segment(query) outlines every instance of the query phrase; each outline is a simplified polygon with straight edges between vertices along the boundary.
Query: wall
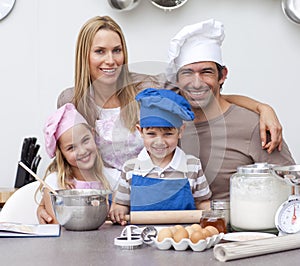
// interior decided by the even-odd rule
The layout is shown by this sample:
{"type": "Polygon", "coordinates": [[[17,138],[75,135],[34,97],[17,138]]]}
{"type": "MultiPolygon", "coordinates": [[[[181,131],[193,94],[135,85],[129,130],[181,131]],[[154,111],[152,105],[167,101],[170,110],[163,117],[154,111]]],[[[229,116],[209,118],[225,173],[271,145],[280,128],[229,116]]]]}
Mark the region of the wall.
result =
{"type": "MultiPolygon", "coordinates": [[[[127,12],[119,12],[111,9],[106,0],[28,0],[24,1],[16,0],[15,6],[11,14],[0,23],[0,82],[2,98],[0,109],[0,120],[2,124],[0,134],[1,143],[0,164],[0,187],[10,187],[14,185],[17,165],[20,155],[21,145],[24,137],[33,136],[38,137],[38,142],[43,145],[42,127],[46,118],[56,107],[56,98],[63,88],[72,86],[74,78],[74,52],[77,35],[80,28],[87,19],[96,15],[110,15],[121,25],[126,36],[129,49],[129,54],[132,70],[158,73],[164,69],[167,56],[168,40],[183,26],[214,17],[225,24],[226,36],[224,43],[224,60],[229,69],[229,76],[224,87],[224,93],[237,93],[247,95],[271,104],[276,110],[284,129],[284,136],[297,162],[300,163],[300,141],[298,135],[300,124],[297,118],[297,111],[299,92],[298,78],[300,57],[300,26],[287,20],[282,12],[280,0],[243,0],[190,0],[179,9],[168,12],[159,9],[146,0],[142,0],[136,8],[127,12]]],[[[49,161],[43,148],[41,154],[43,158],[38,173],[41,177],[49,161]]]]}

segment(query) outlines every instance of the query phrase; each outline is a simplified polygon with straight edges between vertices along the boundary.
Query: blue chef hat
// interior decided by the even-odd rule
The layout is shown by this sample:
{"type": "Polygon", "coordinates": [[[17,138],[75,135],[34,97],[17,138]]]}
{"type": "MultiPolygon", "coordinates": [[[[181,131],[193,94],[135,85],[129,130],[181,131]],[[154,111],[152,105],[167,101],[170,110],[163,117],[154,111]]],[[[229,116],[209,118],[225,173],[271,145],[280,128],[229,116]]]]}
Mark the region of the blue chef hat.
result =
{"type": "Polygon", "coordinates": [[[179,128],[183,124],[183,120],[188,121],[192,121],[194,118],[194,114],[191,110],[191,106],[186,99],[174,92],[170,90],[160,89],[148,88],[137,94],[136,99],[140,104],[140,125],[142,128],[149,127],[174,127],[179,128]]]}

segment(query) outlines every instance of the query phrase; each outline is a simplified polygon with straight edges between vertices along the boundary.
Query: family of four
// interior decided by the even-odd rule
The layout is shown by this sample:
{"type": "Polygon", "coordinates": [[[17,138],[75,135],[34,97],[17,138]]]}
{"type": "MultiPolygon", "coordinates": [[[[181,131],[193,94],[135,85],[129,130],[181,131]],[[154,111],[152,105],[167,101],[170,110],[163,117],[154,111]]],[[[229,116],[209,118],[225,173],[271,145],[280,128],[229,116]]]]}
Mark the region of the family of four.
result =
{"type": "MultiPolygon", "coordinates": [[[[111,221],[125,225],[125,215],[131,210],[208,209],[210,199],[229,198],[229,179],[239,166],[259,162],[266,162],[283,165],[295,164],[290,152],[281,135],[281,127],[272,108],[249,98],[240,96],[225,96],[220,93],[228,71],[222,60],[221,46],[224,38],[223,24],[212,19],[184,27],[170,42],[168,67],[166,75],[151,76],[130,72],[128,68],[128,58],[125,40],[119,25],[108,16],[97,16],[87,21],[83,26],[78,37],[76,50],[75,87],[64,90],[58,98],[58,110],[48,119],[44,130],[47,152],[53,160],[45,175],[46,181],[55,189],[82,188],[101,188],[114,190],[109,216],[111,221]]],[[[44,188],[43,197],[37,212],[40,223],[57,223],[50,203],[49,192],[44,188]]]]}

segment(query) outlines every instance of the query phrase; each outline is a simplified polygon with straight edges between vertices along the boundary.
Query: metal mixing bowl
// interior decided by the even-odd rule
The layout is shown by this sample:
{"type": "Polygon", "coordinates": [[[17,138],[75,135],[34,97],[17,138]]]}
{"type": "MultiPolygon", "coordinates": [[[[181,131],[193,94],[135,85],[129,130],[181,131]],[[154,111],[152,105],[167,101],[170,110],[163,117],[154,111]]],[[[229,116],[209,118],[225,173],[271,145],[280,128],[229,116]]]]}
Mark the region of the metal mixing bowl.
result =
{"type": "Polygon", "coordinates": [[[283,12],[289,20],[293,22],[293,23],[300,24],[300,0],[282,0],[281,4],[283,12]]]}
{"type": "Polygon", "coordinates": [[[140,0],[108,0],[109,5],[115,10],[122,11],[128,11],[135,8],[138,4],[139,4],[140,0]]]}
{"type": "Polygon", "coordinates": [[[283,179],[288,183],[291,185],[298,186],[300,185],[300,165],[292,165],[288,166],[276,166],[272,167],[272,170],[273,174],[281,179],[283,179]]]}
{"type": "Polygon", "coordinates": [[[105,222],[109,209],[107,197],[112,192],[93,189],[71,189],[69,190],[57,190],[57,195],[50,193],[53,207],[56,217],[58,221],[65,229],[70,230],[79,231],[96,230],[105,222]]]}

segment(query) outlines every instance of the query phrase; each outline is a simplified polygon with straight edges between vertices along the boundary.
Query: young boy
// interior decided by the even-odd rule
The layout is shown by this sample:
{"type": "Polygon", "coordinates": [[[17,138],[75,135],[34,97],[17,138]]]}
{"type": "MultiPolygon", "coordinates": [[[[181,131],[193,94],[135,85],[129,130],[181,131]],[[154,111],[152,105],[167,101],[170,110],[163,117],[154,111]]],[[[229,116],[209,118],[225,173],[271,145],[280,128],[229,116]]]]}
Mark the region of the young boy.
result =
{"type": "Polygon", "coordinates": [[[179,140],[182,136],[185,126],[182,121],[192,121],[194,118],[194,114],[191,110],[190,104],[181,96],[170,90],[148,88],[137,95],[136,99],[140,104],[140,123],[137,127],[144,141],[144,147],[137,158],[128,161],[124,164],[120,183],[111,210],[110,215],[111,221],[126,225],[125,216],[130,211],[171,210],[185,210],[202,209],[208,206],[208,200],[211,196],[211,192],[201,166],[200,160],[192,155],[187,155],[177,146],[179,140]]]}

